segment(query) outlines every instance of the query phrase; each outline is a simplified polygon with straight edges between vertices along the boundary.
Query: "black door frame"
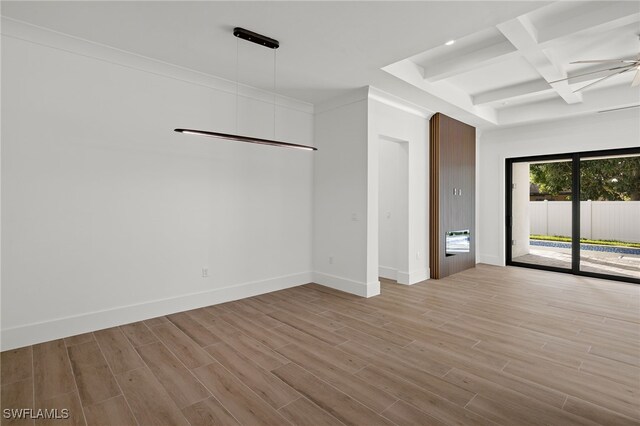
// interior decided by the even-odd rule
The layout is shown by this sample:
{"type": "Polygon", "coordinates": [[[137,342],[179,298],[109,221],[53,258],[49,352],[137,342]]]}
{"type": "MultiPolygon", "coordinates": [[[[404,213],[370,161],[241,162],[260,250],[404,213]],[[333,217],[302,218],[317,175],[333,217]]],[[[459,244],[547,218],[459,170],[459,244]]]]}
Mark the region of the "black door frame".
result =
{"type": "Polygon", "coordinates": [[[640,279],[621,276],[580,271],[580,169],[581,159],[604,156],[640,154],[640,148],[622,148],[616,149],[565,153],[561,154],[543,155],[509,158],[505,159],[505,168],[506,184],[505,188],[506,214],[505,218],[506,238],[505,244],[506,250],[506,265],[515,266],[572,274],[596,278],[601,278],[632,283],[640,284],[640,279]],[[512,167],[513,163],[540,161],[554,161],[563,160],[572,161],[572,234],[571,238],[572,256],[572,263],[571,268],[562,268],[551,266],[523,263],[512,260],[512,167]]]}

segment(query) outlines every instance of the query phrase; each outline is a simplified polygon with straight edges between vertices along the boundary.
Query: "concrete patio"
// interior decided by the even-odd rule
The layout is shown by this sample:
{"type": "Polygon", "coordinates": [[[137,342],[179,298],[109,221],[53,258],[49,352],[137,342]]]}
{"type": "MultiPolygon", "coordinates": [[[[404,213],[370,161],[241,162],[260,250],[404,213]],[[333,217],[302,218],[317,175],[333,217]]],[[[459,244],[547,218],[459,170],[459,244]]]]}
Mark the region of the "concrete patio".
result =
{"type": "MultiPolygon", "coordinates": [[[[581,264],[580,269],[583,271],[636,278],[640,278],[640,256],[636,255],[597,251],[581,250],[581,264]]],[[[552,247],[530,246],[530,253],[514,258],[513,261],[524,263],[550,266],[571,269],[571,249],[552,247]]]]}

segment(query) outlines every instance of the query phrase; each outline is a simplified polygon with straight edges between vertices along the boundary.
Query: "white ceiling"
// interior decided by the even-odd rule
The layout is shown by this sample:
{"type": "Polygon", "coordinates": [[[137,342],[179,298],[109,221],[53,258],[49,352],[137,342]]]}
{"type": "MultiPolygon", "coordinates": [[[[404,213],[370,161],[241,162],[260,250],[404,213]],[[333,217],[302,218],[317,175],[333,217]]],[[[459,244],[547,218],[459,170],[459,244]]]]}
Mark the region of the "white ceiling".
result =
{"type": "Polygon", "coordinates": [[[525,14],[460,38],[452,46],[440,45],[397,62],[385,68],[390,73],[422,90],[433,93],[494,124],[511,125],[559,118],[640,104],[640,87],[629,87],[636,70],[612,77],[583,90],[577,90],[611,73],[595,72],[623,64],[569,64],[573,61],[623,58],[628,60],[640,56],[640,2],[604,2],[559,2],[543,5],[525,14]],[[552,83],[570,76],[568,81],[552,83]],[[594,71],[586,77],[579,75],[594,71]]]}
{"type": "MultiPolygon", "coordinates": [[[[578,102],[567,89],[561,94],[575,104],[570,105],[551,88],[532,61],[548,57],[559,73],[580,71],[579,67],[569,68],[568,62],[575,59],[591,59],[592,54],[603,58],[638,55],[640,44],[632,35],[639,32],[640,2],[577,2],[561,3],[508,1],[488,2],[272,2],[134,1],[116,2],[70,1],[21,2],[1,1],[1,12],[3,16],[191,69],[233,80],[236,76],[236,50],[238,46],[241,82],[268,89],[273,85],[273,51],[241,41],[239,47],[231,33],[232,27],[239,26],[279,39],[281,46],[277,51],[278,93],[312,103],[320,103],[346,91],[371,85],[434,111],[440,111],[476,126],[488,126],[528,121],[526,111],[518,114],[519,109],[559,100],[583,113],[589,92],[578,102]],[[519,38],[516,18],[523,17],[537,30],[536,46],[517,49],[506,33],[519,38]],[[453,46],[443,46],[450,39],[458,40],[453,46]]],[[[616,102],[635,97],[617,89],[620,84],[628,84],[629,76],[612,79],[604,89],[594,90],[601,104],[606,97],[600,92],[613,90],[616,102]]]]}

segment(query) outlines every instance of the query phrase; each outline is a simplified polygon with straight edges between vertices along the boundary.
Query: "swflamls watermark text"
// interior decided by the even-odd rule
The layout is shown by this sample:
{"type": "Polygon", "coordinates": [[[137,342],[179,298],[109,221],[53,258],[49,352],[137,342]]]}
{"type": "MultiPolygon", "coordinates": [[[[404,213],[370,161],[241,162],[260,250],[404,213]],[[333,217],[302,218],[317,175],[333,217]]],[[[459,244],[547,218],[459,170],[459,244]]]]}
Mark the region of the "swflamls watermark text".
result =
{"type": "Polygon", "coordinates": [[[3,418],[8,419],[68,419],[70,416],[70,410],[66,408],[60,409],[43,409],[21,408],[11,409],[7,408],[2,411],[3,418]]]}

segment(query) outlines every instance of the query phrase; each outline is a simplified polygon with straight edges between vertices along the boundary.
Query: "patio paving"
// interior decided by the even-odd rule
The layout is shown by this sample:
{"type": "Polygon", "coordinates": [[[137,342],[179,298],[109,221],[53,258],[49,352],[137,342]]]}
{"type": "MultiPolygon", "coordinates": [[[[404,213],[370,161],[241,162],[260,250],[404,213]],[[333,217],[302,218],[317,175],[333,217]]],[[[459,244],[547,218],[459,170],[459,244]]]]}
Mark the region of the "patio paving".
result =
{"type": "MultiPolygon", "coordinates": [[[[581,250],[581,270],[583,271],[636,278],[640,279],[640,256],[636,255],[615,253],[598,251],[581,250]]],[[[525,263],[551,266],[569,269],[571,268],[571,250],[563,248],[553,247],[530,246],[530,253],[512,259],[515,261],[525,263]]]]}

